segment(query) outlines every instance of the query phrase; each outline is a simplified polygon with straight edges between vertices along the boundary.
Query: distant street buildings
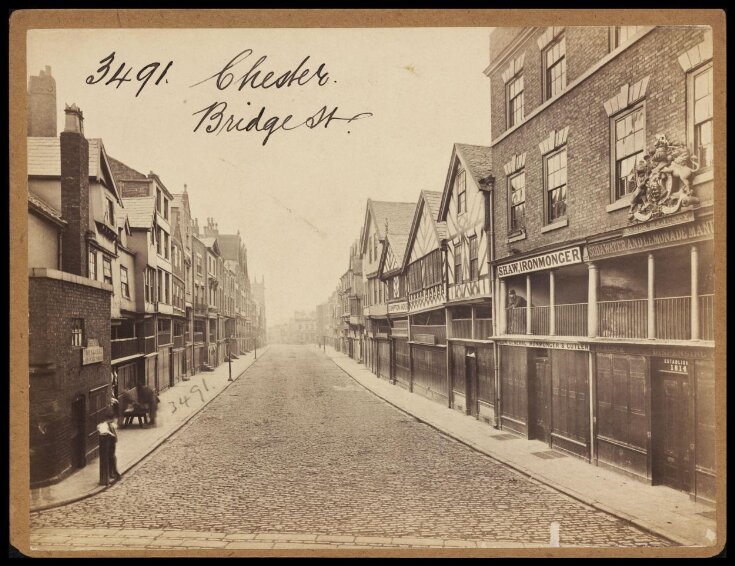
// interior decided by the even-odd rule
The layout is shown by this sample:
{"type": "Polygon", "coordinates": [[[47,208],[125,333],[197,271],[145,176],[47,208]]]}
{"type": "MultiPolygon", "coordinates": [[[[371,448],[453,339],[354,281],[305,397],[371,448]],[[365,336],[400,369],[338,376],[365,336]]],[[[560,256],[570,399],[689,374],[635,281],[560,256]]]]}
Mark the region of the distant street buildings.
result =
{"type": "Polygon", "coordinates": [[[192,218],[187,190],[174,194],[155,173],[144,174],[109,156],[101,139],[86,139],[82,111],[74,105],[65,107],[65,130],[56,136],[56,84],[48,67],[28,80],[28,197],[30,445],[32,487],[56,483],[98,454],[97,428],[114,396],[133,391],[137,385],[146,385],[159,393],[205,368],[219,365],[230,356],[241,355],[265,342],[265,285],[249,280],[246,248],[239,234],[221,234],[212,218],[200,234],[197,220],[192,218]]]}
{"type": "Polygon", "coordinates": [[[491,36],[490,62],[485,72],[490,81],[492,112],[490,147],[453,144],[445,179],[437,179],[438,192],[422,190],[413,204],[367,201],[365,219],[349,249],[349,262],[334,295],[319,308],[322,339],[371,369],[377,376],[501,429],[544,442],[552,448],[655,485],[665,485],[707,502],[715,499],[713,172],[713,81],[711,32],[701,27],[602,27],[497,28],[491,36]]]}

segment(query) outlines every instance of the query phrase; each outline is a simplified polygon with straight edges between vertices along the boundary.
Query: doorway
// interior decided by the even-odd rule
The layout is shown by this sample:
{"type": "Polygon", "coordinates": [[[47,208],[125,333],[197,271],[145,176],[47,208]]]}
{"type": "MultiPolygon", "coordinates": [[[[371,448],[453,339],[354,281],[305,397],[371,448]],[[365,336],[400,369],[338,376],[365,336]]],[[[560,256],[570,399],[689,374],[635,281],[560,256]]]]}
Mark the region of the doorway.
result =
{"type": "Polygon", "coordinates": [[[681,491],[690,492],[693,486],[693,447],[692,430],[693,426],[690,385],[690,361],[685,359],[661,358],[654,362],[652,416],[653,480],[654,484],[665,485],[681,491]]]}
{"type": "Polygon", "coordinates": [[[478,418],[478,402],[477,361],[476,350],[472,347],[466,348],[465,363],[465,383],[466,405],[466,410],[467,414],[478,418]]]}
{"type": "Polygon", "coordinates": [[[550,443],[550,410],[551,388],[551,363],[548,349],[530,349],[528,364],[529,395],[528,434],[529,439],[535,439],[550,443]]]}
{"type": "Polygon", "coordinates": [[[72,422],[71,431],[71,446],[72,464],[74,468],[82,468],[86,466],[86,397],[82,393],[72,400],[71,415],[72,422]]]}

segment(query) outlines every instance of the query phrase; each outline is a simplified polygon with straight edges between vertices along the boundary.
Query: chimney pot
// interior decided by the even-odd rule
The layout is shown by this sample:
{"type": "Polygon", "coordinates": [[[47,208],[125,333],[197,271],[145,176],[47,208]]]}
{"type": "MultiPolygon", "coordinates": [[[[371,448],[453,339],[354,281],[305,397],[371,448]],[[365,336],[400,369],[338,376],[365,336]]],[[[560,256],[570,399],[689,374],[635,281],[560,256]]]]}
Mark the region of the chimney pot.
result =
{"type": "Polygon", "coordinates": [[[77,133],[83,136],[84,135],[83,126],[83,113],[74,103],[70,106],[65,104],[65,132],[70,132],[77,133]]]}

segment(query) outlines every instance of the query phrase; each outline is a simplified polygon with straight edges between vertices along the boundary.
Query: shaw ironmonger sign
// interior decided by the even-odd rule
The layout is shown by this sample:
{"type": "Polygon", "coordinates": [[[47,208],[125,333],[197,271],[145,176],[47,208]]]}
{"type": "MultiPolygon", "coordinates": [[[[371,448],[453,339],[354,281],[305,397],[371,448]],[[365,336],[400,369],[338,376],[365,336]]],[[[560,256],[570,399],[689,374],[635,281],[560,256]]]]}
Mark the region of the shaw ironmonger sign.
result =
{"type": "Polygon", "coordinates": [[[582,262],[582,256],[580,247],[573,247],[529,258],[498,266],[498,277],[504,277],[557,267],[574,264],[582,262]]]}

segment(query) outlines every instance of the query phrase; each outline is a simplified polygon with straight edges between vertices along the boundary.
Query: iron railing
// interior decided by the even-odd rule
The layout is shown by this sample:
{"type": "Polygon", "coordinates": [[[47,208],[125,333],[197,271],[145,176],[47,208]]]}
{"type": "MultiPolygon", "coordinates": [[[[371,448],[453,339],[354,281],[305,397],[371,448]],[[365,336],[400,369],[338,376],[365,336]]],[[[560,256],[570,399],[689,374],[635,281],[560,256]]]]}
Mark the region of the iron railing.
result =
{"type": "Polygon", "coordinates": [[[537,306],[535,307],[530,307],[531,313],[531,333],[535,335],[549,335],[549,326],[550,306],[537,306]]]}
{"type": "Polygon", "coordinates": [[[144,350],[145,354],[154,353],[156,350],[156,340],[155,336],[146,336],[144,339],[144,350]]]}
{"type": "Polygon", "coordinates": [[[669,297],[667,298],[658,298],[654,299],[655,313],[656,338],[674,340],[687,340],[691,338],[691,297],[669,297]]]}
{"type": "Polygon", "coordinates": [[[705,340],[714,340],[714,295],[710,294],[708,295],[701,295],[698,297],[699,303],[699,323],[700,339],[705,340]]]}
{"type": "Polygon", "coordinates": [[[587,320],[588,314],[587,303],[580,303],[576,304],[567,304],[555,305],[555,334],[561,336],[588,336],[588,330],[587,320]]]}
{"type": "Polygon", "coordinates": [[[514,307],[506,309],[507,319],[507,334],[526,334],[526,307],[514,307]]]}
{"type": "Polygon", "coordinates": [[[647,334],[647,328],[648,320],[646,299],[636,299],[638,300],[605,301],[597,302],[599,322],[599,336],[604,337],[635,338],[645,338],[647,334]]]}

